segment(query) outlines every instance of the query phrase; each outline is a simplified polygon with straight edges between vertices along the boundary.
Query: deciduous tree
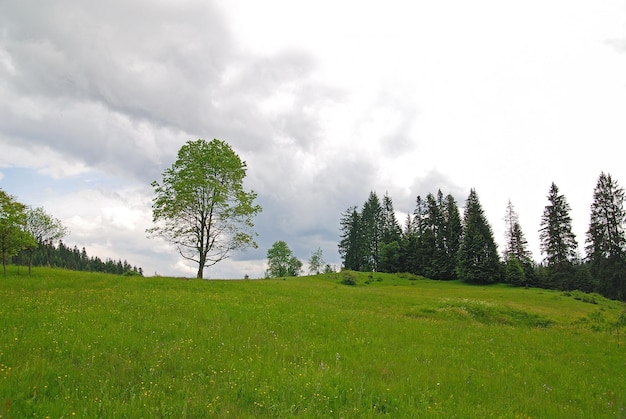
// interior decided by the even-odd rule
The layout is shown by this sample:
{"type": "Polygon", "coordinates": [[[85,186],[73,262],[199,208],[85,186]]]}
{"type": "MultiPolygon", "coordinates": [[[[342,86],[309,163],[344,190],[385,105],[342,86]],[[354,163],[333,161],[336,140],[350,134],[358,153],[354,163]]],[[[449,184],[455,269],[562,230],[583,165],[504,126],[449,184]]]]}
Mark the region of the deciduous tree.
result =
{"type": "Polygon", "coordinates": [[[4,274],[6,275],[6,266],[11,257],[15,255],[23,249],[36,246],[35,238],[26,230],[26,205],[19,202],[12,196],[0,189],[0,257],[2,260],[4,274]]]}
{"type": "Polygon", "coordinates": [[[302,266],[302,262],[294,256],[292,252],[288,247],[286,242],[277,240],[267,252],[268,266],[266,273],[266,277],[274,277],[297,276],[301,272],[302,266]]]}
{"type": "Polygon", "coordinates": [[[323,259],[323,252],[321,248],[318,248],[311,256],[308,262],[309,264],[309,272],[312,274],[319,274],[323,271],[325,263],[323,259]]]}
{"type": "Polygon", "coordinates": [[[253,204],[257,193],[243,189],[243,181],[246,175],[246,165],[226,142],[215,139],[209,142],[200,139],[195,141],[189,141],[181,147],[176,160],[171,167],[164,171],[162,182],[152,182],[155,194],[152,207],[154,227],[147,230],[151,235],[161,237],[176,246],[181,256],[198,264],[197,278],[202,278],[205,267],[211,266],[229,257],[232,251],[250,246],[255,247],[252,217],[261,211],[261,206],[253,204]]]}
{"type": "MultiPolygon", "coordinates": [[[[44,208],[39,207],[34,209],[30,208],[26,210],[26,229],[34,238],[37,246],[41,246],[45,243],[49,243],[61,239],[68,234],[68,229],[62,225],[61,221],[53,217],[45,212],[44,208]]],[[[28,253],[29,263],[29,274],[31,273],[32,265],[33,248],[31,248],[28,253]]]]}

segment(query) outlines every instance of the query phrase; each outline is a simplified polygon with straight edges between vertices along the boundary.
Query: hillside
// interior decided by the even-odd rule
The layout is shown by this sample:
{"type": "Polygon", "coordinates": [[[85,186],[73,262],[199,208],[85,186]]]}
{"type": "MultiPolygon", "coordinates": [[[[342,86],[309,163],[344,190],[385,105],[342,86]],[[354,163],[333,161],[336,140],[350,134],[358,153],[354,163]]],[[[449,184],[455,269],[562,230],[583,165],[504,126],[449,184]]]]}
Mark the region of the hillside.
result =
{"type": "Polygon", "coordinates": [[[253,417],[364,417],[386,415],[393,417],[626,417],[626,339],[615,325],[624,312],[624,304],[593,295],[564,293],[538,289],[511,288],[505,285],[471,286],[458,282],[435,281],[391,275],[346,272],[312,277],[240,281],[210,281],[131,277],[38,268],[29,276],[13,272],[0,279],[0,416],[5,417],[97,417],[201,417],[212,416],[253,417]]]}

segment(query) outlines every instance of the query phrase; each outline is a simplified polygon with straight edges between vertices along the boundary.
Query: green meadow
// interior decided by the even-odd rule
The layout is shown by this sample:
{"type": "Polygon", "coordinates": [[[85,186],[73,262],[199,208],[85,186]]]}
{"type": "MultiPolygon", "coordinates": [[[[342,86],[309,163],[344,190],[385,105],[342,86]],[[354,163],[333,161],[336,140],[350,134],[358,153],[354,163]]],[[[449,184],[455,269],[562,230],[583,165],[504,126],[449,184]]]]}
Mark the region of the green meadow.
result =
{"type": "Polygon", "coordinates": [[[626,418],[626,305],[599,296],[505,286],[471,286],[455,281],[432,281],[406,275],[344,272],[320,276],[262,280],[214,281],[127,277],[38,268],[29,277],[24,268],[9,267],[9,275],[0,277],[0,410],[1,418],[142,417],[387,417],[482,418],[626,418]]]}

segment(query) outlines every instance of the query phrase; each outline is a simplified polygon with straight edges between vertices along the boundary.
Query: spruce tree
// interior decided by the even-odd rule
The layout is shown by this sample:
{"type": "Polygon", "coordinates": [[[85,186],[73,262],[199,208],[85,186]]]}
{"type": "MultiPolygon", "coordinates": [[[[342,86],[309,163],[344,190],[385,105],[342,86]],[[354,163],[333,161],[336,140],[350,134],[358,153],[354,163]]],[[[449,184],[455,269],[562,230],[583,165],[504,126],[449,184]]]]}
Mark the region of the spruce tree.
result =
{"type": "Polygon", "coordinates": [[[418,264],[417,255],[417,235],[413,218],[411,214],[407,214],[401,239],[400,254],[400,260],[399,262],[401,271],[418,274],[417,268],[418,264]]]}
{"type": "Polygon", "coordinates": [[[342,215],[340,223],[341,237],[339,245],[339,253],[343,261],[343,266],[345,269],[358,271],[361,270],[365,252],[364,247],[360,215],[355,207],[349,207],[342,215]]]}
{"type": "Polygon", "coordinates": [[[574,278],[574,267],[573,263],[577,257],[577,244],[575,236],[572,230],[572,220],[569,214],[571,208],[563,195],[559,194],[559,189],[553,181],[547,197],[549,204],[545,207],[541,221],[540,234],[540,246],[542,253],[546,255],[545,260],[548,270],[548,288],[571,289],[574,278]]]}
{"type": "Polygon", "coordinates": [[[533,274],[533,264],[531,254],[528,248],[528,244],[521,229],[518,215],[514,209],[512,202],[509,200],[507,206],[504,219],[505,223],[505,247],[503,254],[506,267],[505,272],[505,281],[514,285],[530,285],[533,274]]]}
{"type": "Polygon", "coordinates": [[[413,241],[411,244],[411,252],[410,257],[412,261],[410,272],[418,275],[427,276],[427,272],[430,262],[430,254],[429,254],[426,233],[428,223],[427,206],[426,202],[418,195],[416,199],[416,207],[414,211],[413,228],[413,241]]]}
{"type": "Polygon", "coordinates": [[[378,197],[376,193],[371,191],[368,199],[364,204],[361,213],[361,223],[363,238],[363,242],[366,250],[364,256],[363,270],[368,271],[377,271],[378,267],[383,226],[382,208],[378,197]]]}
{"type": "Polygon", "coordinates": [[[458,269],[458,275],[461,280],[470,283],[493,283],[499,281],[501,276],[501,267],[496,245],[493,236],[492,230],[485,216],[477,195],[476,190],[472,189],[467,199],[464,214],[464,226],[462,242],[459,250],[458,269]]]}
{"type": "Polygon", "coordinates": [[[443,222],[442,226],[443,248],[443,255],[441,267],[441,276],[445,279],[455,279],[458,253],[461,242],[462,232],[462,223],[458,207],[453,196],[449,194],[441,205],[443,214],[442,218],[443,222]]]}
{"type": "Polygon", "coordinates": [[[402,231],[396,217],[392,199],[388,194],[385,194],[381,210],[382,223],[381,242],[379,252],[379,263],[378,270],[382,272],[399,272],[401,269],[401,241],[402,231]]]}
{"type": "Polygon", "coordinates": [[[591,274],[598,282],[600,292],[608,297],[622,299],[626,298],[626,264],[625,257],[626,235],[624,229],[626,214],[624,210],[624,191],[610,175],[602,172],[595,187],[591,209],[590,224],[586,236],[586,246],[587,260],[589,261],[591,274]]]}
{"type": "Polygon", "coordinates": [[[440,268],[442,252],[439,247],[441,244],[440,229],[442,223],[440,209],[433,194],[429,193],[426,198],[426,207],[421,239],[421,246],[420,253],[423,259],[424,276],[433,279],[440,279],[440,268]]]}

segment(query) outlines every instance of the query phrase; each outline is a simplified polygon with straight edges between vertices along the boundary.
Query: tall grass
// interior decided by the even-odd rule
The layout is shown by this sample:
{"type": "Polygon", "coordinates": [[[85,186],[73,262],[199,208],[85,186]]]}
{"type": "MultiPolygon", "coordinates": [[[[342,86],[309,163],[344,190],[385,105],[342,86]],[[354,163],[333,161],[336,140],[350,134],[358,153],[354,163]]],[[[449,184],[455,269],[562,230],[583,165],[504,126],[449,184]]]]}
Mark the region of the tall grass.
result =
{"type": "Polygon", "coordinates": [[[0,413],[4,417],[294,417],[547,417],[626,417],[626,344],[618,345],[615,325],[625,306],[595,295],[595,305],[555,291],[511,288],[501,285],[482,287],[381,274],[351,273],[355,286],[342,285],[344,273],[313,277],[250,281],[189,281],[166,278],[132,278],[35,268],[32,276],[12,274],[0,278],[0,413]]]}

